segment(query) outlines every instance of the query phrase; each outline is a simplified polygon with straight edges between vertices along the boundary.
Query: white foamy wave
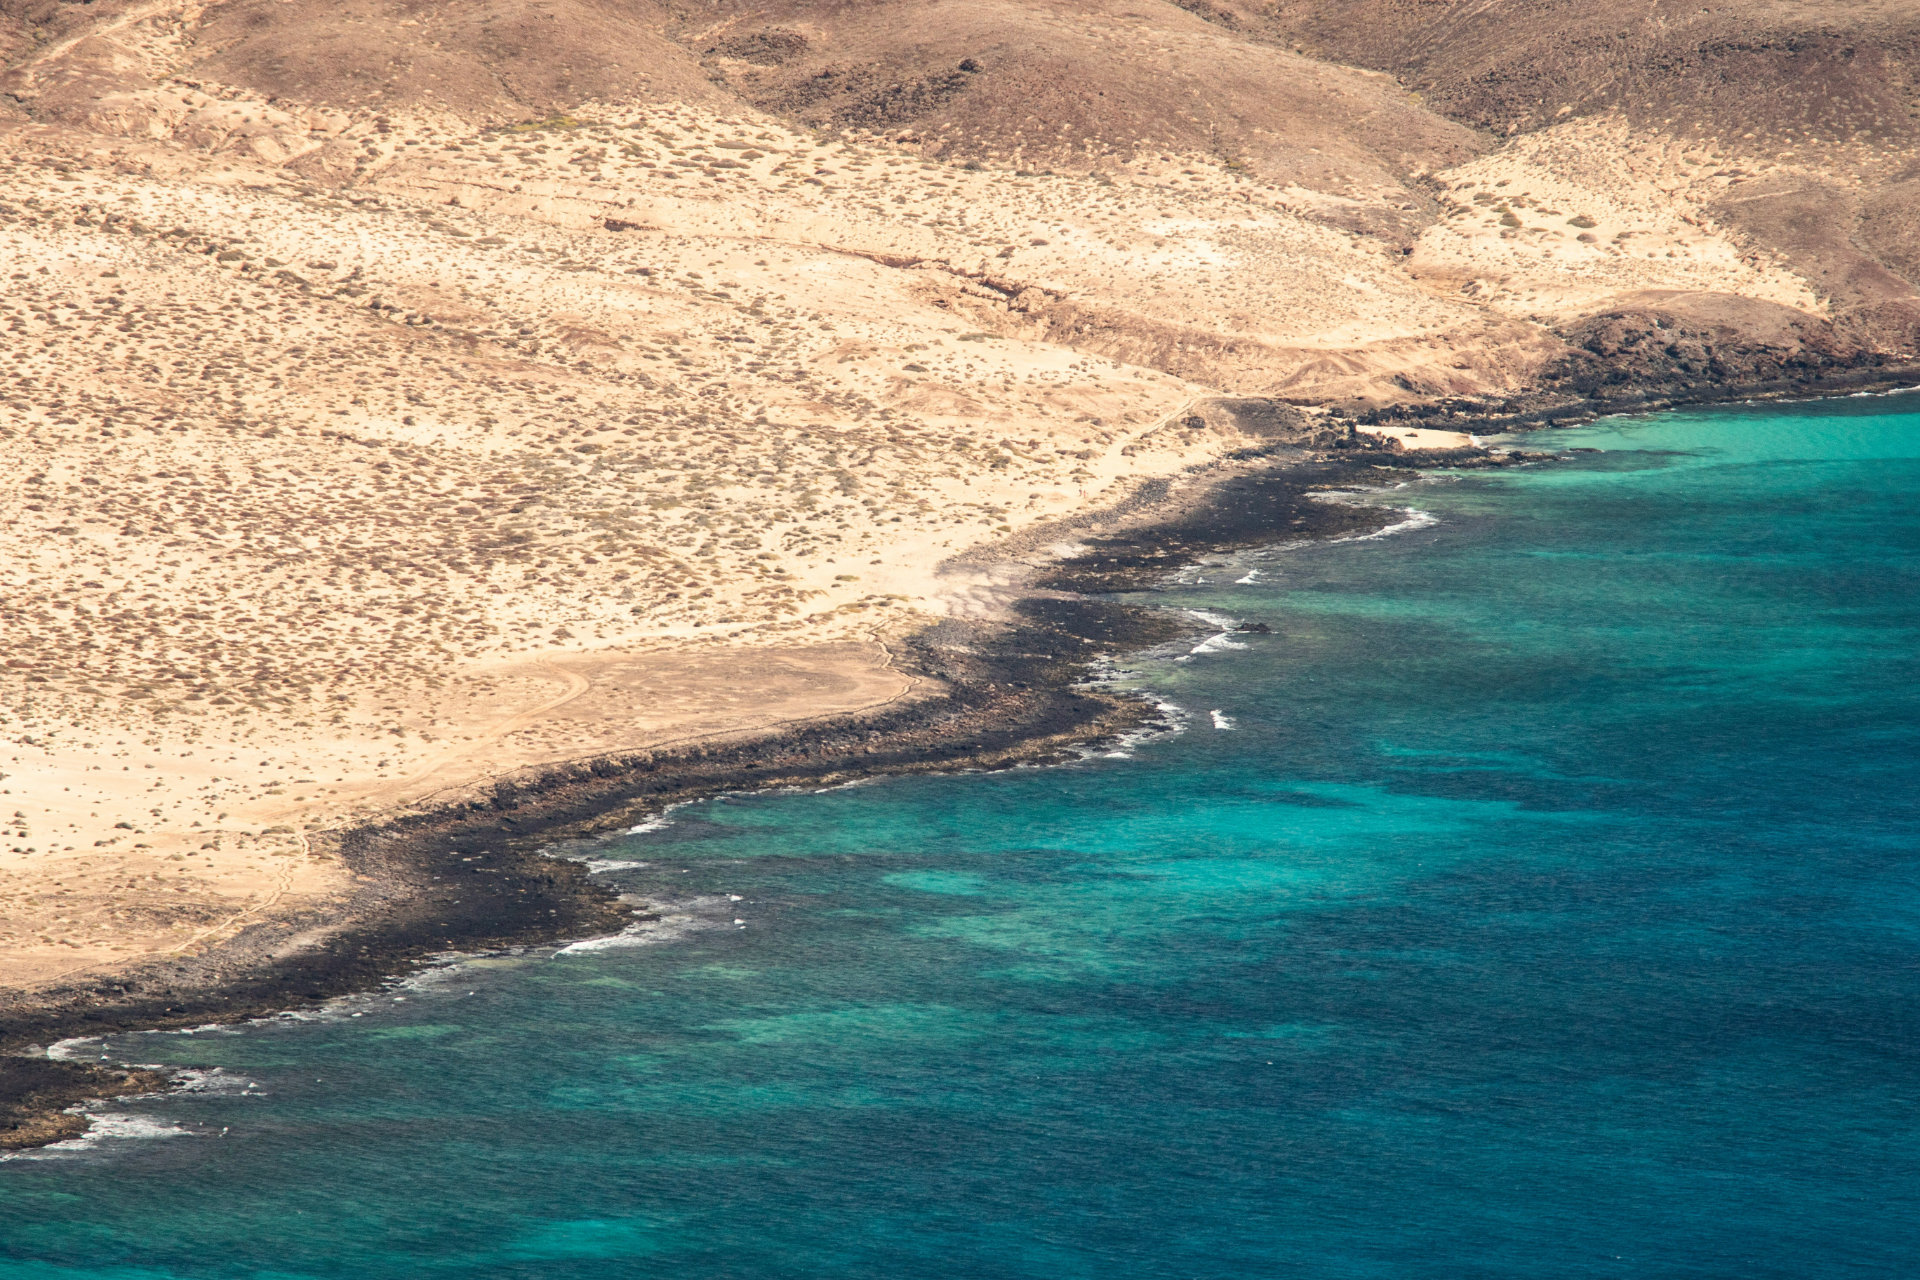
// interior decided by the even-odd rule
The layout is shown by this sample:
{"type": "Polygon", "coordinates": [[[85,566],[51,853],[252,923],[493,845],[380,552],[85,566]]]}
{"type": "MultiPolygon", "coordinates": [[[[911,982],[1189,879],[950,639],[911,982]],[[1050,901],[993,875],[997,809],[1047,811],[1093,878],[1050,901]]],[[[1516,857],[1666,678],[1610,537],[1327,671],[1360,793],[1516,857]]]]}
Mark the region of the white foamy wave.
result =
{"type": "Polygon", "coordinates": [[[1222,632],[1202,641],[1190,650],[1188,656],[1234,650],[1245,650],[1250,646],[1234,640],[1231,632],[1222,632]]]}
{"type": "MultiPolygon", "coordinates": [[[[704,928],[718,927],[718,922],[684,911],[678,911],[652,920],[638,920],[617,934],[583,940],[558,948],[552,955],[560,956],[657,945],[678,940],[704,928]]],[[[703,899],[687,905],[727,906],[725,899],[703,899]]]]}
{"type": "Polygon", "coordinates": [[[1183,611],[1195,619],[1212,627],[1225,629],[1233,626],[1235,620],[1229,617],[1201,609],[1188,608],[1183,611]]]}
{"type": "MultiPolygon", "coordinates": [[[[1325,545],[1333,545],[1361,541],[1378,540],[1432,526],[1440,523],[1437,517],[1421,509],[1408,507],[1400,509],[1403,519],[1371,533],[1331,539],[1325,545]]],[[[1356,497],[1362,495],[1332,492],[1313,495],[1317,500],[1339,502],[1343,505],[1364,506],[1364,503],[1341,501],[1345,497],[1356,497]]]]}
{"type": "Polygon", "coordinates": [[[340,1004],[343,1009],[377,1002],[404,1001],[407,996],[394,994],[400,992],[425,996],[447,994],[445,988],[462,987],[470,980],[470,966],[486,957],[484,953],[444,952],[431,956],[431,963],[385,984],[381,991],[358,997],[349,997],[340,1004]]]}
{"type": "Polygon", "coordinates": [[[305,1023],[333,1021],[339,1016],[338,1002],[332,1002],[317,1009],[296,1009],[283,1011],[271,1016],[276,1020],[305,1023]]]}
{"type": "MultiPolygon", "coordinates": [[[[71,1038],[59,1041],[48,1047],[44,1056],[56,1060],[106,1060],[114,1056],[104,1051],[106,1038],[101,1036],[71,1038]]],[[[136,1033],[146,1035],[169,1035],[186,1036],[216,1034],[234,1035],[239,1034],[238,1028],[228,1024],[210,1023],[189,1028],[149,1029],[136,1033]]]]}
{"type": "Polygon", "coordinates": [[[1154,705],[1163,717],[1162,722],[1118,735],[1108,749],[1083,754],[1081,758],[1132,759],[1135,754],[1134,749],[1143,743],[1165,737],[1175,736],[1185,732],[1192,717],[1186,709],[1171,701],[1156,700],[1154,705]]]}
{"type": "Polygon", "coordinates": [[[46,1049],[46,1057],[57,1060],[70,1060],[83,1056],[98,1056],[97,1049],[101,1042],[102,1037],[75,1037],[58,1041],[46,1049]]]}
{"type": "Polygon", "coordinates": [[[115,1142],[192,1136],[189,1130],[142,1114],[91,1110],[83,1106],[68,1109],[66,1113],[87,1116],[90,1128],[80,1135],[31,1150],[0,1154],[0,1161],[54,1159],[84,1152],[115,1142]]]}
{"type": "Polygon", "coordinates": [[[254,1087],[255,1082],[245,1076],[231,1074],[218,1067],[205,1069],[191,1068],[177,1069],[173,1074],[180,1092],[223,1094],[244,1092],[254,1087]]]}
{"type": "Polygon", "coordinates": [[[631,926],[618,934],[571,943],[555,951],[554,956],[560,956],[657,945],[676,940],[693,932],[699,926],[691,922],[675,927],[664,920],[631,926]]]}
{"type": "Polygon", "coordinates": [[[608,859],[586,859],[585,864],[591,873],[598,873],[637,869],[649,866],[649,862],[634,860],[608,859]]]}
{"type": "Polygon", "coordinates": [[[1219,709],[1214,709],[1209,713],[1215,730],[1232,730],[1236,728],[1236,723],[1234,719],[1225,715],[1219,709]]]}
{"type": "Polygon", "coordinates": [[[1340,541],[1362,541],[1384,539],[1398,534],[1435,526],[1440,523],[1437,517],[1416,508],[1407,508],[1407,518],[1373,533],[1340,541]]]}
{"type": "Polygon", "coordinates": [[[1234,580],[1236,585],[1244,585],[1257,584],[1260,579],[1261,569],[1255,568],[1250,570],[1245,576],[1234,580]]]}
{"type": "Polygon", "coordinates": [[[675,824],[675,810],[697,802],[688,801],[669,805],[660,812],[627,828],[603,835],[558,842],[541,849],[541,856],[584,863],[590,873],[641,868],[649,864],[643,861],[598,856],[608,843],[660,831],[675,824]]]}
{"type": "MultiPolygon", "coordinates": [[[[877,784],[885,780],[882,776],[861,776],[828,786],[809,786],[805,785],[775,788],[777,792],[785,794],[824,794],[830,792],[859,788],[877,784]]],[[[737,795],[745,795],[750,793],[733,793],[737,795]]]]}

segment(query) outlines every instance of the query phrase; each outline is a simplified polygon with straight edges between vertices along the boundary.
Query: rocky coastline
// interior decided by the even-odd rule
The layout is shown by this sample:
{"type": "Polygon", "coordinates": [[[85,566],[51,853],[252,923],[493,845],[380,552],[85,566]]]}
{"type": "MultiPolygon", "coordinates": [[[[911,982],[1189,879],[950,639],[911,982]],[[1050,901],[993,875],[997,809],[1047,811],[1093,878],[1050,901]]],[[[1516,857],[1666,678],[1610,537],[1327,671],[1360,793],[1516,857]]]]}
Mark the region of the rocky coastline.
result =
{"type": "Polygon", "coordinates": [[[1716,317],[1702,317],[1683,309],[1637,308],[1594,315],[1561,334],[1569,349],[1537,373],[1526,392],[1503,398],[1433,398],[1382,407],[1358,404],[1330,406],[1334,419],[1362,426],[1397,424],[1489,434],[1576,423],[1598,417],[1740,401],[1782,401],[1889,392],[1920,385],[1920,360],[1890,354],[1832,322],[1794,321],[1767,341],[1716,317]]]}
{"type": "MultiPolygon", "coordinates": [[[[576,862],[546,856],[552,844],[615,830],[669,805],[725,792],[779,786],[828,786],[854,778],[1056,761],[1079,747],[1151,724],[1158,713],[1142,701],[1105,692],[1087,680],[1092,661],[1166,643],[1188,626],[1166,613],[1105,600],[1112,593],[1145,589],[1201,557],[1287,539],[1311,540],[1368,533],[1391,523],[1392,509],[1325,501],[1325,491],[1389,488],[1427,466],[1474,467],[1543,460],[1554,455],[1482,448],[1421,454],[1353,431],[1356,424],[1404,417],[1341,409],[1315,420],[1277,401],[1219,401],[1214,407],[1263,442],[1229,460],[1224,474],[1177,501],[1151,490],[1131,500],[1148,514],[1078,538],[1082,550],[1036,574],[1007,622],[941,621],[908,639],[900,663],[940,691],[929,696],[748,739],[610,755],[507,779],[441,807],[323,836],[354,876],[351,897],[326,909],[266,919],[203,955],[176,958],[119,976],[0,1003],[0,1151],[40,1146],[81,1134],[88,1121],[70,1108],[88,1099],[163,1090],[166,1073],[45,1056],[46,1047],[69,1038],[240,1021],[383,985],[441,956],[553,944],[614,933],[644,918],[576,862]]],[[[1552,391],[1500,406],[1477,404],[1470,426],[1482,434],[1671,404],[1672,387],[1563,405],[1552,391]]],[[[1685,403],[1891,389],[1920,380],[1920,368],[1875,364],[1773,387],[1726,383],[1681,396],[1685,403]]],[[[1463,406],[1438,406],[1416,419],[1461,430],[1463,406]]]]}
{"type": "MultiPolygon", "coordinates": [[[[350,898],[327,907],[263,920],[210,951],[0,1004],[0,1151],[76,1137],[88,1122],[68,1109],[87,1099],[153,1091],[166,1083],[163,1074],[45,1055],[46,1047],[68,1038],[239,1021],[379,986],[441,956],[556,943],[617,932],[636,921],[635,912],[576,862],[545,856],[553,843],[611,831],[671,804],[724,792],[775,786],[825,786],[859,777],[966,768],[992,769],[1064,758],[1075,747],[1142,727],[1157,715],[1150,706],[1088,684],[1090,662],[1169,641],[1189,625],[1161,613],[1100,599],[1104,593],[1141,588],[1203,554],[1287,537],[1334,537],[1380,526],[1388,516],[1377,509],[1317,500],[1315,491],[1387,483],[1424,461],[1347,432],[1338,449],[1309,449],[1295,432],[1232,461],[1229,474],[1178,503],[1151,489],[1127,504],[1152,514],[1119,521],[1120,531],[1081,539],[1085,552],[1048,568],[1003,623],[941,621],[909,637],[898,659],[940,691],[862,714],[817,721],[761,737],[607,756],[513,777],[441,807],[311,839],[329,844],[353,876],[350,898]]],[[[1480,450],[1443,455],[1449,465],[1503,460],[1480,450]]]]}

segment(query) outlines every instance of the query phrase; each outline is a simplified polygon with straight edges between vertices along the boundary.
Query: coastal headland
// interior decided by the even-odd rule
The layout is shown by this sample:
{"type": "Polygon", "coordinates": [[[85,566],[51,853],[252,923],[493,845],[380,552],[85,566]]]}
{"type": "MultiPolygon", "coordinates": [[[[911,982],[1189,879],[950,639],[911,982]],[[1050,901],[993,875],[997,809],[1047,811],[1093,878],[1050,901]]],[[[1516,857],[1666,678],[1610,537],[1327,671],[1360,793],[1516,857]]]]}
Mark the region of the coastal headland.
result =
{"type": "Polygon", "coordinates": [[[1323,495],[1403,479],[1411,467],[1513,462],[1486,434],[1665,404],[1868,390],[1914,382],[1920,319],[1920,20],[1894,6],[1740,4],[1614,32],[1594,13],[1432,24],[1382,0],[1289,6],[980,4],[606,9],[590,5],[99,4],[0,8],[0,823],[0,1147],[53,1141],[85,1125],[67,1105],[152,1080],[43,1055],[51,1042],[104,1030],[237,1019],[375,984],[434,955],[617,932],[635,913],[543,847],[717,790],[1048,759],[1152,714],[1086,684],[1089,659],[1167,640],[1167,619],[1100,600],[1220,548],[1358,532],[1382,515],[1323,495]]]}

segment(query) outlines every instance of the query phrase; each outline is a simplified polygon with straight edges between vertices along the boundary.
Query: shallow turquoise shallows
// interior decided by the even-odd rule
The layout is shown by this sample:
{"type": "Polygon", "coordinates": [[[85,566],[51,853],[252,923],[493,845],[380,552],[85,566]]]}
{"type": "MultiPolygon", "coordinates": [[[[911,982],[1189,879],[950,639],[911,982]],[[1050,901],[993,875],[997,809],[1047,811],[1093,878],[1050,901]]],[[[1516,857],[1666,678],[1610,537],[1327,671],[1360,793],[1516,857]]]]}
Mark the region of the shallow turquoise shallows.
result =
{"type": "Polygon", "coordinates": [[[1552,434],[1551,444],[1603,449],[1554,466],[1436,477],[1379,499],[1431,514],[1392,537],[1248,555],[1190,572],[1150,603],[1266,622],[1273,632],[1135,660],[1130,680],[1187,712],[1185,731],[1066,767],[729,799],[593,848],[621,886],[686,903],[699,928],[639,945],[484,960],[311,1019],[206,1034],[128,1036],[92,1053],[220,1068],[197,1093],[110,1106],[100,1142],[0,1164],[0,1279],[86,1277],[911,1278],[1541,1277],[1913,1277],[1920,1256],[1920,401],[1896,398],[1664,415],[1552,434]]]}

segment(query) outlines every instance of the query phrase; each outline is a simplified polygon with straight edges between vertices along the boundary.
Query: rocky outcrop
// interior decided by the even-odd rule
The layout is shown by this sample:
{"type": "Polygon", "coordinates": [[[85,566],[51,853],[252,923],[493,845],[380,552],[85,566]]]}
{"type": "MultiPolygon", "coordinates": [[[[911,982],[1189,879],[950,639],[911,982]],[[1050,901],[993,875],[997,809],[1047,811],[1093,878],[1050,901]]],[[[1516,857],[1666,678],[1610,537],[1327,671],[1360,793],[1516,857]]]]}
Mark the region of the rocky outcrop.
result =
{"type": "Polygon", "coordinates": [[[1586,318],[1561,335],[1569,345],[1566,353],[1541,369],[1539,388],[1601,403],[1636,397],[1675,400],[1717,398],[1712,393],[1737,386],[1761,392],[1800,386],[1812,391],[1839,372],[1876,368],[1888,363],[1886,354],[1826,320],[1763,303],[1724,297],[1697,298],[1675,297],[1670,305],[1621,308],[1586,318]]]}

